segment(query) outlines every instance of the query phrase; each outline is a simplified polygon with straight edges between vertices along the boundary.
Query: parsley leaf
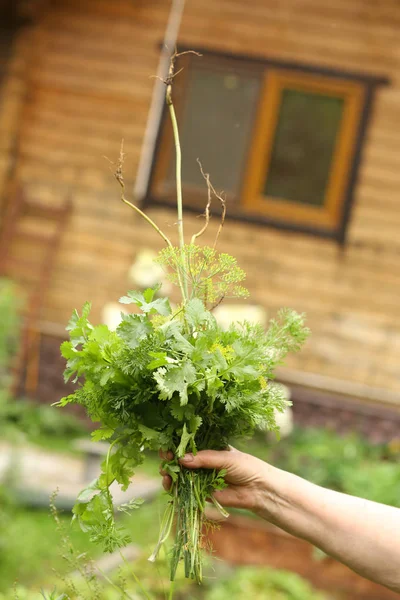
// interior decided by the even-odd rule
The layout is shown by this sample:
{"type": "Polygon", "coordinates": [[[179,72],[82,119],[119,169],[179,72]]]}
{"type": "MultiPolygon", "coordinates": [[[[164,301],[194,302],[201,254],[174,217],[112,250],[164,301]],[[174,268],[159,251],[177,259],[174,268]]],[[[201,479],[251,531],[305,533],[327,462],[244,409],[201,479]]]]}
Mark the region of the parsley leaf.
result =
{"type": "Polygon", "coordinates": [[[150,314],[157,313],[163,316],[167,316],[171,314],[171,307],[168,298],[163,298],[153,299],[156,292],[159,288],[154,289],[149,289],[142,293],[134,291],[129,291],[127,295],[120,298],[119,302],[123,304],[133,304],[137,306],[146,314],[150,314]]]}

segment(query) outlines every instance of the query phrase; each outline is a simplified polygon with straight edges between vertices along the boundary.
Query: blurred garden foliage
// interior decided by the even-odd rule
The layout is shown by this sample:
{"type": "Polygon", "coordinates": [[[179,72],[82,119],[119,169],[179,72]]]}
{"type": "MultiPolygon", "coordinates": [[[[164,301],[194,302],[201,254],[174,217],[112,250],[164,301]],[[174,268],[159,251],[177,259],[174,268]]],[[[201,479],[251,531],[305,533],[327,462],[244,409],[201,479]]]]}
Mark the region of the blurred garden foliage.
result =
{"type": "MultiPolygon", "coordinates": [[[[205,582],[203,586],[199,586],[181,577],[177,579],[175,596],[176,600],[242,600],[246,598],[253,600],[306,600],[327,600],[331,597],[318,591],[300,576],[288,571],[257,567],[239,567],[217,583],[213,581],[205,582]]],[[[18,587],[9,594],[0,594],[0,600],[79,600],[120,600],[127,598],[133,600],[141,600],[142,596],[137,591],[137,586],[132,578],[121,569],[119,576],[115,578],[116,585],[123,585],[123,591],[119,591],[112,585],[97,581],[98,588],[94,595],[79,589],[77,597],[58,592],[56,588],[51,592],[34,593],[22,587],[18,587]]],[[[165,591],[156,580],[157,576],[153,581],[141,579],[153,600],[166,600],[165,591]]]]}
{"type": "Polygon", "coordinates": [[[309,583],[299,576],[291,572],[266,568],[244,567],[237,570],[234,575],[219,582],[204,596],[204,600],[242,600],[246,598],[253,600],[263,600],[267,598],[270,600],[325,600],[327,596],[315,590],[309,583]]]}
{"type": "Polygon", "coordinates": [[[292,435],[276,443],[266,444],[264,437],[260,433],[242,449],[280,468],[296,474],[318,485],[385,504],[400,507],[400,446],[397,440],[390,444],[374,445],[355,433],[342,436],[328,429],[306,428],[295,427],[292,435]]]}
{"type": "Polygon", "coordinates": [[[16,399],[12,398],[9,391],[11,375],[10,373],[12,361],[17,352],[20,335],[20,313],[22,305],[22,300],[15,285],[7,279],[0,279],[0,426],[2,439],[17,440],[25,439],[33,441],[43,441],[47,438],[59,439],[83,434],[85,430],[81,422],[76,418],[68,414],[61,415],[53,408],[20,398],[16,399]]]}
{"type": "Polygon", "coordinates": [[[8,378],[8,371],[11,359],[17,348],[17,344],[19,329],[19,325],[18,310],[20,306],[20,302],[18,298],[14,284],[8,280],[4,279],[0,279],[0,390],[6,387],[8,378]]]}
{"type": "MultiPolygon", "coordinates": [[[[54,408],[34,403],[25,399],[13,398],[10,393],[11,367],[13,358],[18,350],[20,330],[20,312],[22,304],[21,299],[14,284],[6,279],[0,279],[0,438],[2,442],[13,446],[28,442],[33,442],[53,446],[61,442],[64,448],[70,443],[71,437],[83,433],[84,429],[81,423],[75,418],[67,414],[60,415],[54,408]]],[[[31,511],[19,505],[18,493],[13,488],[18,479],[18,464],[12,464],[5,472],[0,483],[0,591],[12,586],[15,580],[28,581],[32,574],[43,574],[44,565],[57,553],[59,538],[48,511],[31,511]]],[[[84,537],[82,533],[78,538],[80,540],[84,537]]],[[[64,517],[69,522],[70,518],[64,517]]]]}

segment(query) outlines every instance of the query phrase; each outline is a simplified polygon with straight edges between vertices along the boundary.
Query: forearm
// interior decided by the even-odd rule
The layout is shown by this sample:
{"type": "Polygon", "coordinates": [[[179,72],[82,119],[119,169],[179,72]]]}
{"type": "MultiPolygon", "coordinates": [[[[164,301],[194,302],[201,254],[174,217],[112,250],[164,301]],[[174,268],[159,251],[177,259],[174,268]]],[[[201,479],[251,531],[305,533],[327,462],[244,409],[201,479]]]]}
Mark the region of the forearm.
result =
{"type": "Polygon", "coordinates": [[[271,522],[298,537],[305,539],[345,564],[358,573],[368,578],[400,592],[400,510],[322,488],[293,475],[267,465],[266,482],[264,490],[261,494],[259,507],[256,512],[271,522]]]}

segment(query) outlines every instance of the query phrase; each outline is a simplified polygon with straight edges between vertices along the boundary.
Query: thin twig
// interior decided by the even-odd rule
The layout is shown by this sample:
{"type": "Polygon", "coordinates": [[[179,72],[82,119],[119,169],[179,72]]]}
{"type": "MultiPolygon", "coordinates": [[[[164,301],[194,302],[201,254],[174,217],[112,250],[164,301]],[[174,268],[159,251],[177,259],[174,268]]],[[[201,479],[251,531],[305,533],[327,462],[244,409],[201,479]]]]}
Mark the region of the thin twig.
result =
{"type": "Polygon", "coordinates": [[[225,297],[224,293],[215,304],[214,304],[210,310],[211,313],[214,309],[215,309],[221,304],[225,297]]]}
{"type": "Polygon", "coordinates": [[[213,247],[214,251],[216,247],[225,222],[226,212],[226,201],[222,196],[218,196],[221,202],[222,208],[222,212],[220,224],[218,229],[214,243],[213,247]]]}
{"type": "Polygon", "coordinates": [[[184,70],[183,67],[180,69],[172,75],[170,77],[169,75],[167,79],[160,77],[162,76],[154,75],[149,75],[150,79],[156,79],[167,85],[168,85],[168,81],[171,80],[171,81],[179,74],[184,70]]]}
{"type": "Polygon", "coordinates": [[[215,250],[220,235],[225,222],[226,212],[226,201],[224,197],[222,195],[222,191],[219,195],[215,190],[210,181],[210,186],[212,191],[215,196],[221,203],[222,211],[220,224],[218,229],[214,243],[213,248],[215,250]]]}
{"type": "MultiPolygon", "coordinates": [[[[210,180],[209,174],[205,173],[202,167],[202,165],[199,159],[196,159],[200,167],[201,173],[206,182],[207,186],[208,194],[208,201],[206,206],[205,213],[206,222],[203,228],[196,234],[192,238],[191,243],[193,244],[197,238],[201,236],[206,230],[209,224],[210,216],[210,209],[212,197],[213,194],[221,203],[222,207],[222,211],[221,220],[216,236],[213,247],[214,252],[225,221],[226,211],[226,202],[222,195],[217,193],[215,189],[210,180]]],[[[202,274],[205,265],[205,261],[199,275],[198,280],[199,280],[202,274]]],[[[195,292],[193,287],[192,294],[195,292]]],[[[213,310],[217,305],[210,309],[213,310]]],[[[223,298],[219,301],[222,302],[223,298]]],[[[205,297],[205,303],[206,301],[206,295],[205,297]]]]}
{"type": "Polygon", "coordinates": [[[197,233],[192,236],[191,240],[191,244],[194,244],[197,238],[204,234],[209,224],[210,218],[210,209],[212,198],[212,189],[210,181],[210,177],[209,174],[204,172],[202,165],[199,159],[197,159],[200,169],[202,175],[205,180],[207,185],[208,195],[208,199],[204,214],[205,218],[205,223],[201,230],[197,233]]]}
{"type": "Polygon", "coordinates": [[[222,210],[221,220],[216,236],[213,247],[214,251],[215,250],[218,240],[225,222],[226,212],[226,199],[222,196],[222,192],[218,194],[215,189],[210,180],[210,176],[203,171],[202,165],[199,159],[197,159],[202,175],[206,182],[208,191],[208,201],[205,212],[206,223],[202,230],[197,234],[192,237],[192,244],[194,240],[204,233],[209,223],[210,215],[210,210],[211,200],[212,194],[221,202],[222,210]]]}
{"type": "Polygon", "coordinates": [[[185,50],[187,51],[178,52],[180,53],[175,52],[175,58],[180,57],[187,54],[193,54],[198,57],[202,57],[203,55],[197,51],[193,50],[185,50]]]}
{"type": "MultiPolygon", "coordinates": [[[[134,210],[152,226],[162,238],[168,246],[173,247],[172,243],[169,239],[150,217],[147,216],[142,210],[132,203],[126,199],[125,194],[125,184],[123,174],[123,167],[125,155],[123,149],[124,140],[122,140],[121,144],[120,153],[116,169],[114,173],[115,178],[121,186],[121,200],[127,205],[134,210]]],[[[108,161],[113,165],[112,161],[108,161]]]]}
{"type": "MultiPolygon", "coordinates": [[[[208,188],[221,203],[222,209],[221,221],[218,229],[214,243],[213,248],[215,250],[219,237],[225,222],[226,212],[226,201],[222,194],[224,192],[217,193],[215,189],[210,180],[209,176],[207,176],[206,180],[208,188]]],[[[201,170],[204,178],[204,175],[202,168],[201,170]]]]}
{"type": "MultiPolygon", "coordinates": [[[[120,153],[116,169],[113,174],[121,187],[121,200],[127,205],[134,210],[152,226],[162,238],[170,248],[173,248],[173,244],[169,239],[150,217],[135,205],[126,199],[125,194],[125,185],[123,175],[123,165],[125,156],[123,149],[124,139],[121,143],[120,153]]],[[[182,281],[179,272],[178,274],[178,282],[183,298],[187,296],[185,293],[185,287],[182,281]]],[[[114,167],[116,165],[106,157],[103,157],[111,163],[114,167]]]]}
{"type": "Polygon", "coordinates": [[[175,49],[175,51],[171,56],[170,60],[170,64],[168,74],[166,78],[164,78],[158,75],[151,75],[150,78],[154,78],[164,83],[167,87],[172,85],[173,79],[183,71],[185,67],[181,67],[178,71],[175,71],[175,67],[176,59],[184,55],[189,54],[193,54],[199,57],[202,57],[202,54],[196,51],[192,50],[183,51],[179,53],[175,49]]]}

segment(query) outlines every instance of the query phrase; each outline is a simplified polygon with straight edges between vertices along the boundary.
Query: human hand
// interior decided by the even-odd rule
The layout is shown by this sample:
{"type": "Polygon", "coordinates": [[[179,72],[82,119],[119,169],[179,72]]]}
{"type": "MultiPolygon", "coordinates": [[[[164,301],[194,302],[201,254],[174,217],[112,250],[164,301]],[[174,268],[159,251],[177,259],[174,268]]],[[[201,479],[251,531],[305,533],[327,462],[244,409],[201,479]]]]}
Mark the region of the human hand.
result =
{"type": "MultiPolygon", "coordinates": [[[[214,497],[221,505],[258,511],[265,503],[266,484],[274,468],[262,461],[248,454],[239,451],[231,447],[229,450],[219,451],[208,450],[200,451],[195,455],[189,453],[178,462],[187,469],[197,469],[202,468],[207,469],[226,470],[225,480],[228,485],[224,490],[216,491],[214,497]]],[[[172,482],[170,477],[161,467],[160,472],[163,477],[163,486],[167,491],[170,487],[172,482]]],[[[174,454],[169,453],[160,453],[161,458],[172,460],[174,454]]]]}

